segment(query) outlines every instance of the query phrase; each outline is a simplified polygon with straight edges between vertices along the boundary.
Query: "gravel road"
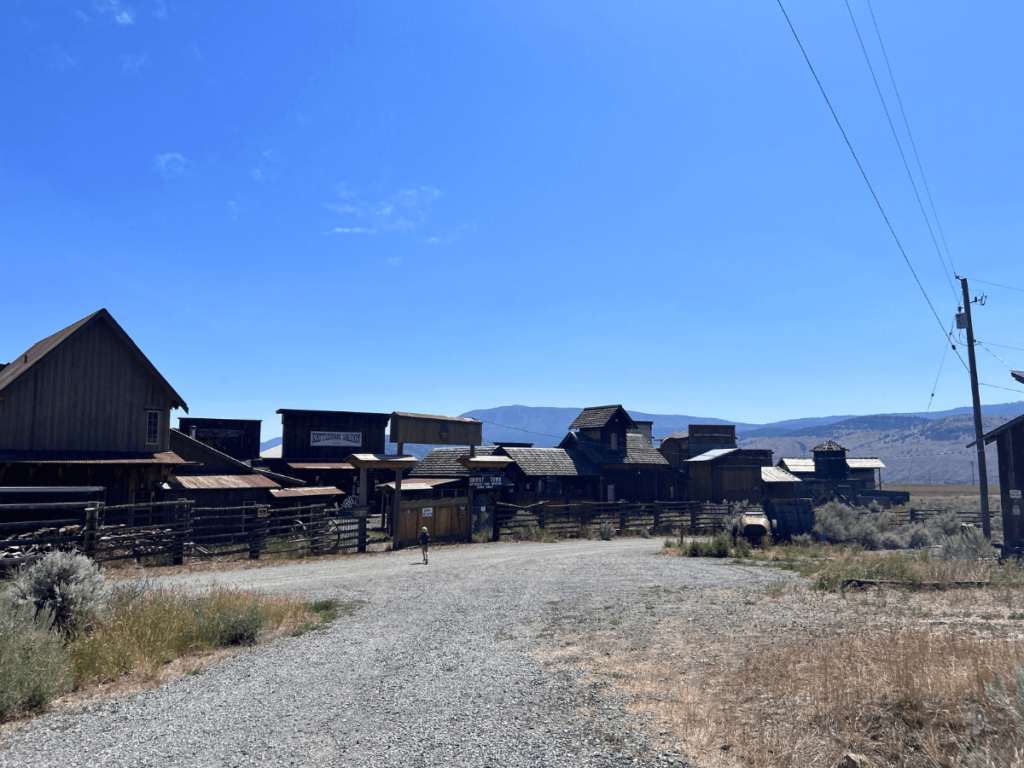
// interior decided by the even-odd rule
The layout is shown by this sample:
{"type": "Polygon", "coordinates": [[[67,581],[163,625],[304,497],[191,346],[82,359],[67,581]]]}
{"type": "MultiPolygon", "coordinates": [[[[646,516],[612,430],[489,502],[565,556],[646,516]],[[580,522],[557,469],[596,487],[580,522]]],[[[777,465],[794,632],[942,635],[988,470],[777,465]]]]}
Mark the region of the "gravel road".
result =
{"type": "MultiPolygon", "coordinates": [[[[0,752],[0,766],[19,766],[305,766],[666,766],[686,758],[653,750],[638,717],[625,712],[614,695],[598,695],[563,672],[551,672],[530,653],[558,617],[643,611],[653,592],[686,589],[743,590],[796,578],[788,572],[682,558],[656,557],[661,540],[627,539],[612,541],[569,541],[556,544],[491,544],[438,548],[423,567],[418,549],[326,562],[176,577],[167,580],[199,587],[219,584],[366,603],[352,615],[339,618],[325,630],[244,651],[198,675],[175,680],[158,689],[66,716],[49,715],[0,736],[10,747],[0,752]]],[[[686,609],[701,612],[699,598],[686,609]]]]}

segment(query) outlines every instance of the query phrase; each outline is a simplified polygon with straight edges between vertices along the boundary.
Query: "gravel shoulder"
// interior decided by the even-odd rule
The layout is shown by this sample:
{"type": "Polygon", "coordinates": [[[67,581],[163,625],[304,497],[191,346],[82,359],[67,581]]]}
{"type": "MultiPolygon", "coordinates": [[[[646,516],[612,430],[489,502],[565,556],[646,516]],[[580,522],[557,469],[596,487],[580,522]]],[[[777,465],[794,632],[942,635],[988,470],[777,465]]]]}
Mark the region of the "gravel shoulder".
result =
{"type": "MultiPolygon", "coordinates": [[[[319,563],[171,577],[168,582],[201,588],[214,584],[366,603],[324,630],[244,651],[198,675],[178,679],[160,688],[68,716],[50,715],[3,733],[0,766],[248,766],[252,765],[455,766],[559,766],[666,765],[681,757],[660,752],[647,738],[641,718],[624,711],[613,695],[597,699],[568,672],[547,667],[533,653],[554,632],[560,616],[637,615],[646,610],[652,594],[690,590],[715,592],[763,588],[768,582],[797,580],[788,572],[683,558],[656,557],[661,540],[626,539],[614,541],[569,541],[556,544],[492,544],[440,548],[432,552],[430,566],[421,566],[418,549],[319,563]]],[[[685,609],[700,618],[701,600],[691,600],[685,609]]]]}

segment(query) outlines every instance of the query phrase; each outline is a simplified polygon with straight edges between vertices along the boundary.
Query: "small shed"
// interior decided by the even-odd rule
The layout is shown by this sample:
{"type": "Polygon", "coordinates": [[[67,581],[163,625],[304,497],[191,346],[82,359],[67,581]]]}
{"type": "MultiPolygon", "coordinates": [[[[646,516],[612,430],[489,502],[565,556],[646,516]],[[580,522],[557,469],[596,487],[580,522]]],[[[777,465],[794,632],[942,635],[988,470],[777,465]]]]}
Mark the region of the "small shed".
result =
{"type": "Polygon", "coordinates": [[[690,458],[689,451],[689,435],[688,431],[677,431],[660,439],[660,445],[659,450],[672,467],[683,468],[686,461],[690,458]]]}
{"type": "MultiPolygon", "coordinates": [[[[393,547],[399,548],[416,544],[422,528],[426,526],[433,542],[468,541],[471,535],[470,500],[463,481],[450,478],[412,478],[402,483],[398,518],[393,528],[393,547]]],[[[386,500],[392,504],[396,491],[396,483],[392,481],[381,485],[386,500]]]]}
{"type": "MultiPolygon", "coordinates": [[[[1024,518],[1021,513],[1022,507],[1022,491],[1024,491],[1024,414],[1007,422],[987,433],[982,438],[986,445],[997,442],[999,482],[1001,498],[1004,545],[1004,553],[1021,551],[1024,547],[1024,518]]],[[[976,447],[977,441],[968,444],[969,448],[976,447]]]]}

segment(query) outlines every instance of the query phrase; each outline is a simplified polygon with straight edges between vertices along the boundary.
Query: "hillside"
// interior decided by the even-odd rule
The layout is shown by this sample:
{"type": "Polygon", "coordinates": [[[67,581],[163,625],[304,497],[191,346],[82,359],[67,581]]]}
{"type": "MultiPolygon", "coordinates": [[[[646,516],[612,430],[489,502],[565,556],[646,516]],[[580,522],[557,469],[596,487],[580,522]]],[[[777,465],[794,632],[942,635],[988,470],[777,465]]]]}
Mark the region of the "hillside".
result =
{"type": "MultiPolygon", "coordinates": [[[[774,451],[775,461],[783,457],[809,457],[814,446],[827,439],[833,439],[845,447],[850,457],[878,457],[888,466],[882,473],[883,480],[893,482],[963,484],[972,482],[972,462],[976,462],[976,451],[965,446],[974,440],[973,418],[969,415],[953,415],[934,420],[901,417],[893,420],[892,425],[906,424],[901,428],[885,428],[874,416],[862,423],[868,428],[856,428],[861,419],[853,419],[816,430],[801,430],[778,436],[742,437],[737,444],[744,448],[767,448],[774,451]]],[[[1008,416],[983,416],[984,429],[988,431],[1013,418],[1008,416]]],[[[995,450],[989,449],[987,453],[990,483],[998,482],[995,450]]],[[[973,478],[977,482],[977,468],[975,464],[973,478]]]]}

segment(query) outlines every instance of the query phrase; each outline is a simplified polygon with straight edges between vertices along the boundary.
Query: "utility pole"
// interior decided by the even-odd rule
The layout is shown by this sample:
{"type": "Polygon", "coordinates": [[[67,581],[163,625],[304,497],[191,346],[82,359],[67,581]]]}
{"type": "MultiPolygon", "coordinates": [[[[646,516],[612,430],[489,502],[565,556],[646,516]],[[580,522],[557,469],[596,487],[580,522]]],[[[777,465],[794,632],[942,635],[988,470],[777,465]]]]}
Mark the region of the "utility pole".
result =
{"type": "Polygon", "coordinates": [[[965,316],[972,394],[976,444],[978,465],[978,474],[980,493],[980,499],[983,533],[986,539],[990,539],[990,516],[988,498],[988,486],[987,467],[983,436],[982,418],[975,352],[975,342],[973,330],[970,299],[967,279],[958,277],[962,285],[963,295],[963,312],[965,316]]]}

